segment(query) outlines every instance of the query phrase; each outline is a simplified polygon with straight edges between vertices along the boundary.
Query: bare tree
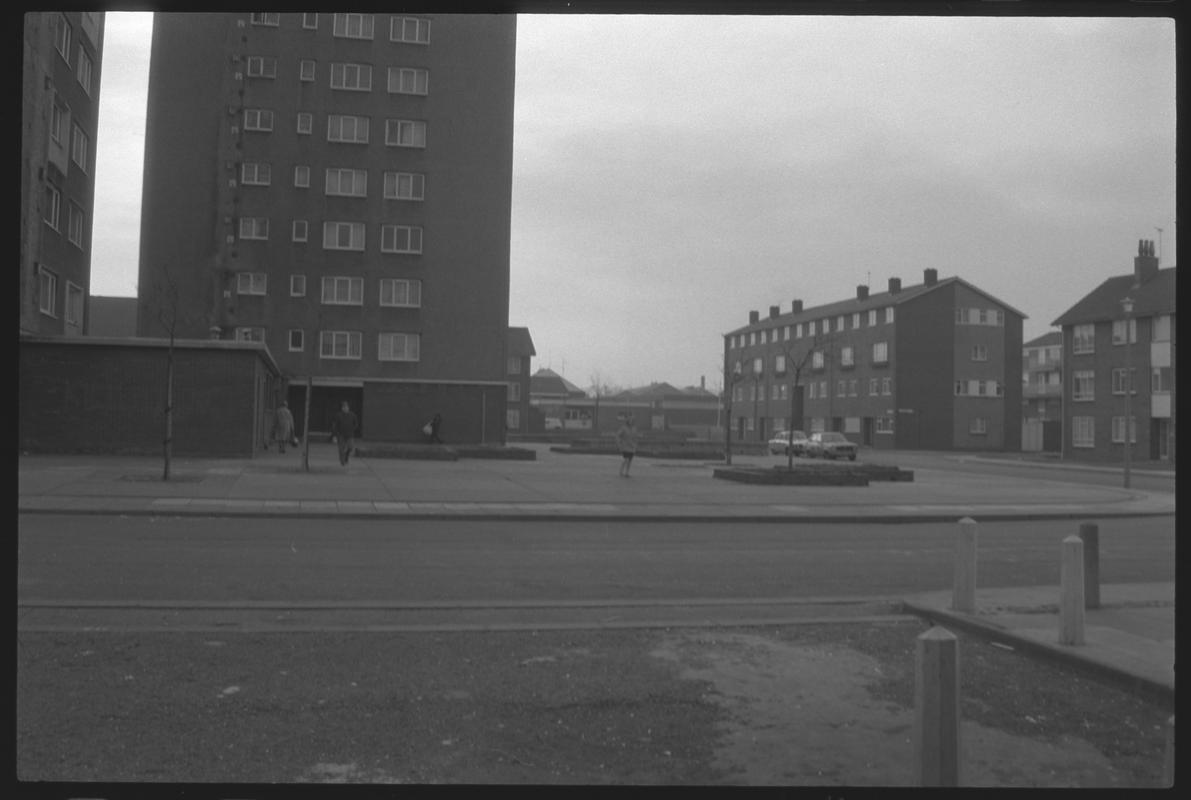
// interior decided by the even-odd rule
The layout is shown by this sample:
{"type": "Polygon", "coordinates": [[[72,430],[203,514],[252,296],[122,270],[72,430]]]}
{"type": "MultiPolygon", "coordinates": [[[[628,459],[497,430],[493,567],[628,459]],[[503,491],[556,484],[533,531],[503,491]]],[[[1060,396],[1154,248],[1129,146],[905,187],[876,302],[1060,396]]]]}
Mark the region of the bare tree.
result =
{"type": "Polygon", "coordinates": [[[180,322],[180,293],[178,284],[170,268],[167,264],[159,273],[153,285],[155,300],[157,321],[165,332],[168,339],[164,418],[163,453],[163,466],[162,481],[170,480],[171,472],[173,429],[175,361],[175,343],[180,322]]]}
{"type": "Polygon", "coordinates": [[[815,353],[821,353],[823,364],[834,361],[830,348],[834,335],[830,334],[816,333],[809,341],[806,349],[796,356],[794,348],[788,339],[780,348],[785,357],[788,371],[793,375],[789,399],[789,416],[787,422],[787,445],[786,449],[788,470],[793,468],[793,433],[796,417],[800,417],[801,404],[797,402],[801,397],[801,380],[809,362],[813,368],[819,368],[814,363],[815,353]]]}
{"type": "Polygon", "coordinates": [[[598,434],[599,428],[599,412],[601,399],[619,392],[619,388],[609,383],[601,371],[597,370],[588,377],[591,384],[589,389],[595,401],[593,415],[593,434],[598,434]]]}
{"type": "Polygon", "coordinates": [[[732,411],[733,397],[736,387],[744,378],[739,360],[730,368],[728,360],[727,351],[725,351],[724,370],[724,380],[723,397],[725,418],[724,422],[725,442],[725,463],[730,466],[732,462],[732,411]]]}

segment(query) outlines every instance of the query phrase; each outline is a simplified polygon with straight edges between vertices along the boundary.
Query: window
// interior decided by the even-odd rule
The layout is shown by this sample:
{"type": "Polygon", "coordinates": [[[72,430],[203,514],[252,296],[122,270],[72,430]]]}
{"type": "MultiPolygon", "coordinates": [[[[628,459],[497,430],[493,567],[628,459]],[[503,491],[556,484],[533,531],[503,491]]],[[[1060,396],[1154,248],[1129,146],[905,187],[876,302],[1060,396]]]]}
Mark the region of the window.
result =
{"type": "Polygon", "coordinates": [[[877,309],[868,309],[868,316],[867,325],[871,327],[877,325],[877,309]]]}
{"type": "Polygon", "coordinates": [[[82,208],[71,202],[69,209],[68,234],[68,240],[73,244],[81,248],[83,244],[84,218],[84,212],[82,208]]]}
{"type": "Polygon", "coordinates": [[[72,34],[72,28],[65,16],[59,15],[57,28],[55,32],[55,48],[66,62],[69,63],[69,57],[72,34]]]}
{"type": "Polygon", "coordinates": [[[988,418],[984,417],[975,417],[970,419],[969,430],[969,434],[982,435],[987,434],[988,430],[988,418]]]}
{"type": "MultiPolygon", "coordinates": [[[[388,278],[380,280],[380,306],[385,307],[420,307],[421,293],[421,281],[417,280],[388,278]]],[[[512,370],[513,362],[517,361],[517,370],[520,369],[520,359],[509,358],[510,374],[518,374],[512,370]]]]}
{"type": "Polygon", "coordinates": [[[836,331],[845,331],[845,315],[839,315],[836,320],[836,331]]]}
{"type": "Polygon", "coordinates": [[[1073,354],[1094,353],[1094,324],[1081,324],[1073,326],[1073,354]]]}
{"type": "Polygon", "coordinates": [[[276,59],[272,57],[256,56],[249,56],[247,59],[247,75],[251,77],[276,78],[276,59]]]}
{"type": "Polygon", "coordinates": [[[415,120],[386,120],[386,145],[405,147],[426,148],[426,122],[415,120]]]}
{"type": "Polygon", "coordinates": [[[414,226],[386,225],[381,228],[381,251],[391,253],[409,253],[418,254],[422,252],[423,228],[414,226]]]}
{"type": "MultiPolygon", "coordinates": [[[[1117,443],[1124,444],[1125,430],[1125,416],[1114,416],[1111,420],[1111,435],[1113,443],[1117,443]]],[[[1131,444],[1136,444],[1136,417],[1130,415],[1129,420],[1129,440],[1131,444]]]]}
{"type": "Polygon", "coordinates": [[[892,434],[894,430],[893,417],[882,417],[875,418],[875,432],[879,434],[892,434]]]}
{"type": "Polygon", "coordinates": [[[92,95],[92,77],[93,65],[92,60],[88,54],[80,46],[76,71],[76,76],[79,83],[88,95],[92,95]]]}
{"type": "Polygon", "coordinates": [[[269,222],[268,218],[260,217],[241,217],[239,221],[239,238],[242,240],[267,240],[269,237],[269,222]]]}
{"type": "Polygon", "coordinates": [[[808,335],[812,337],[816,335],[816,321],[810,321],[808,324],[808,335]]]}
{"type": "Polygon", "coordinates": [[[1131,387],[1130,394],[1136,394],[1137,390],[1136,379],[1136,369],[1132,367],[1129,371],[1129,377],[1126,376],[1126,370],[1122,368],[1114,368],[1111,372],[1111,390],[1113,395],[1124,395],[1127,387],[1131,387]]]}
{"type": "Polygon", "coordinates": [[[1072,443],[1074,447],[1094,447],[1094,418],[1090,416],[1072,416],[1072,443]]]}
{"type": "Polygon", "coordinates": [[[393,93],[422,95],[428,95],[428,70],[424,69],[403,67],[389,67],[388,72],[388,92],[393,93]]]}
{"type": "Polygon", "coordinates": [[[760,333],[760,338],[761,344],[766,344],[768,341],[768,331],[763,329],[760,333]]]}
{"type": "Polygon", "coordinates": [[[324,222],[324,228],[323,245],[324,249],[353,250],[364,251],[365,227],[363,222],[324,222]]]}
{"type": "Polygon", "coordinates": [[[847,381],[844,379],[840,379],[837,384],[837,397],[845,397],[847,394],[847,381]]]}
{"type": "Polygon", "coordinates": [[[298,112],[297,117],[296,132],[301,135],[309,135],[312,133],[313,121],[312,113],[308,112],[298,112]]]}
{"type": "Polygon", "coordinates": [[[360,91],[370,91],[371,83],[372,67],[368,65],[349,63],[331,63],[330,87],[334,89],[360,91]]]}
{"type": "Polygon", "coordinates": [[[826,334],[831,332],[831,321],[829,318],[825,318],[821,321],[822,323],[822,333],[826,334]]]}
{"type": "Polygon", "coordinates": [[[301,329],[290,329],[288,335],[288,349],[292,352],[304,351],[304,331],[301,329]]]}
{"type": "Polygon", "coordinates": [[[788,400],[788,386],[785,384],[780,384],[780,400],[788,400]]]}
{"type": "Polygon", "coordinates": [[[294,220],[292,228],[292,242],[306,242],[308,239],[308,222],[305,220],[294,220]]]}
{"type": "Polygon", "coordinates": [[[260,342],[265,342],[265,329],[261,327],[237,327],[235,330],[235,341],[260,342]]]}
{"type": "Polygon", "coordinates": [[[362,334],[358,331],[320,331],[320,357],[330,359],[361,359],[361,344],[362,334]]]}
{"type": "Polygon", "coordinates": [[[325,191],[326,195],[364,197],[367,193],[367,170],[344,168],[327,168],[325,176],[325,191]]]}
{"type": "Polygon", "coordinates": [[[874,377],[869,379],[868,386],[868,393],[870,396],[874,396],[878,395],[878,379],[874,377]]]}
{"type": "Polygon", "coordinates": [[[506,409],[506,428],[512,430],[520,430],[520,409],[506,409]]]}
{"type": "Polygon", "coordinates": [[[881,379],[882,391],[882,395],[887,396],[892,395],[891,387],[892,383],[892,379],[889,377],[884,377],[881,379]]]}
{"type": "Polygon", "coordinates": [[[244,114],[244,130],[249,131],[273,131],[273,111],[265,109],[245,109],[244,114]]]}
{"type": "Polygon", "coordinates": [[[875,364],[883,364],[888,363],[888,343],[884,341],[877,342],[872,345],[872,362],[875,364]]]}
{"type": "Polygon", "coordinates": [[[890,324],[894,322],[894,306],[890,306],[885,308],[885,323],[890,324]]]}
{"type": "Polygon", "coordinates": [[[515,382],[507,383],[508,390],[507,393],[507,401],[512,402],[519,402],[521,397],[521,385],[515,382]]]}
{"type": "Polygon", "coordinates": [[[428,44],[430,27],[430,21],[411,17],[391,17],[390,40],[418,44],[428,44]]]}
{"type": "Polygon", "coordinates": [[[797,323],[795,330],[795,339],[802,338],[803,334],[803,323],[797,323]]]}
{"type": "Polygon", "coordinates": [[[316,30],[318,27],[318,18],[320,16],[316,13],[303,13],[302,26],[305,29],[312,29],[316,30]]]}
{"type": "Polygon", "coordinates": [[[987,345],[973,345],[971,351],[971,361],[987,361],[988,359],[987,345]]]}
{"type": "MultiPolygon", "coordinates": [[[[1115,320],[1112,324],[1112,345],[1118,345],[1125,344],[1126,324],[1126,320],[1115,320]]],[[[1128,342],[1131,344],[1136,342],[1137,338],[1136,319],[1131,317],[1128,321],[1129,332],[1128,330],[1129,337],[1128,342]]]]}
{"type": "Polygon", "coordinates": [[[820,397],[825,399],[828,395],[827,386],[827,380],[819,381],[819,393],[820,397]]]}
{"type": "Polygon", "coordinates": [[[333,36],[343,38],[372,39],[374,31],[374,16],[370,14],[348,13],[335,13],[333,23],[333,36]]]}
{"type": "Polygon", "coordinates": [[[321,300],[322,304],[343,305],[363,305],[363,279],[359,277],[349,277],[329,276],[322,278],[322,293],[321,300]]]}
{"type": "Polygon", "coordinates": [[[1079,370],[1072,373],[1073,400],[1078,401],[1091,401],[1095,399],[1094,384],[1094,370],[1079,370]]]}
{"type": "Polygon", "coordinates": [[[44,267],[39,267],[38,275],[39,279],[39,309],[42,313],[56,318],[57,275],[44,267]]]}
{"type": "Polygon", "coordinates": [[[810,382],[809,384],[808,399],[816,399],[816,382],[810,382]]]}
{"type": "Polygon", "coordinates": [[[510,356],[507,360],[507,374],[512,375],[516,375],[521,374],[521,358],[516,356],[510,356]]]}
{"type": "Polygon", "coordinates": [[[89,138],[79,125],[74,123],[72,133],[72,142],[71,155],[72,161],[80,167],[85,173],[87,169],[89,144],[89,138]]]}
{"type": "Polygon", "coordinates": [[[309,188],[310,184],[310,167],[307,165],[296,165],[294,172],[294,186],[300,188],[309,188]]]}
{"type": "Polygon", "coordinates": [[[1170,341],[1171,335],[1171,314],[1154,316],[1152,323],[1151,338],[1154,341],[1170,341]]]}
{"type": "Polygon", "coordinates": [[[332,114],[328,116],[328,128],[327,141],[332,142],[361,143],[367,144],[369,140],[369,118],[357,116],[332,114]]]}
{"type": "Polygon", "coordinates": [[[852,320],[851,324],[853,329],[859,329],[861,326],[861,314],[858,312],[854,312],[852,315],[852,320]]]}
{"type": "Polygon", "coordinates": [[[774,369],[776,374],[783,374],[786,370],[786,357],[783,353],[775,356],[775,364],[774,369]]]}
{"type": "Polygon", "coordinates": [[[823,351],[817,350],[812,352],[812,369],[823,369],[825,364],[825,357],[823,351]]]}
{"type": "Polygon", "coordinates": [[[271,181],[271,165],[267,163],[251,162],[247,162],[241,165],[241,182],[245,185],[270,185],[271,181]]]}
{"type": "Polygon", "coordinates": [[[46,183],[46,187],[45,206],[43,216],[44,221],[48,224],[55,230],[60,230],[61,202],[61,195],[59,190],[54,185],[46,183]]]}
{"type": "Polygon", "coordinates": [[[384,198],[389,199],[412,200],[420,201],[424,199],[425,175],[416,173],[386,172],[384,176],[384,198]]]}
{"type": "Polygon", "coordinates": [[[841,348],[840,355],[840,363],[842,367],[849,367],[854,366],[854,350],[852,346],[845,346],[841,348]]]}
{"type": "Polygon", "coordinates": [[[848,394],[852,397],[856,397],[858,393],[858,379],[849,379],[849,389],[848,394]]]}
{"type": "Polygon", "coordinates": [[[749,333],[749,345],[751,346],[756,344],[756,339],[757,335],[755,331],[749,333]]]}
{"type": "Polygon", "coordinates": [[[1172,368],[1168,367],[1153,367],[1151,373],[1151,393],[1170,393],[1173,382],[1172,368]]]}
{"type": "Polygon", "coordinates": [[[306,276],[303,274],[292,274],[290,277],[290,296],[297,297],[303,297],[306,293],[306,276]]]}
{"type": "Polygon", "coordinates": [[[66,312],[65,321],[67,325],[81,329],[83,323],[84,301],[84,291],[81,287],[67,280],[66,287],[66,312]]]}
{"type": "Polygon", "coordinates": [[[763,372],[763,362],[762,358],[758,357],[753,359],[753,375],[761,375],[763,372]]]}
{"type": "Polygon", "coordinates": [[[406,333],[387,333],[381,332],[379,336],[378,347],[378,360],[385,361],[419,361],[420,338],[418,334],[406,333]]]}
{"type": "Polygon", "coordinates": [[[56,143],[61,144],[63,140],[64,125],[67,113],[57,102],[51,104],[50,130],[49,128],[51,139],[56,143]]]}
{"type": "Polygon", "coordinates": [[[306,82],[313,82],[316,77],[316,61],[307,59],[300,60],[299,76],[301,81],[306,82]]]}
{"type": "Polygon", "coordinates": [[[244,295],[266,295],[267,277],[265,273],[259,273],[241,272],[237,274],[237,294],[244,295]]]}
{"type": "Polygon", "coordinates": [[[256,25],[276,27],[280,26],[280,14],[276,12],[259,12],[250,14],[250,21],[252,25],[256,25]]]}

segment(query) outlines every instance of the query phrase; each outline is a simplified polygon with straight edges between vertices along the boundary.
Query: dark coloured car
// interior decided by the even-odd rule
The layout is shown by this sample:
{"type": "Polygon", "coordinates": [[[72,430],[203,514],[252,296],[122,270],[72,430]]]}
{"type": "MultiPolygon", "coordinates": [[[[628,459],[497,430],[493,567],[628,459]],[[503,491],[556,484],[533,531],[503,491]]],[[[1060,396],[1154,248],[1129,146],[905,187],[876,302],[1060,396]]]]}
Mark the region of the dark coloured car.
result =
{"type": "Polygon", "coordinates": [[[847,458],[854,461],[857,457],[858,449],[857,445],[846,438],[843,434],[836,432],[820,432],[812,434],[806,446],[806,454],[810,457],[821,457],[827,459],[847,458]]]}

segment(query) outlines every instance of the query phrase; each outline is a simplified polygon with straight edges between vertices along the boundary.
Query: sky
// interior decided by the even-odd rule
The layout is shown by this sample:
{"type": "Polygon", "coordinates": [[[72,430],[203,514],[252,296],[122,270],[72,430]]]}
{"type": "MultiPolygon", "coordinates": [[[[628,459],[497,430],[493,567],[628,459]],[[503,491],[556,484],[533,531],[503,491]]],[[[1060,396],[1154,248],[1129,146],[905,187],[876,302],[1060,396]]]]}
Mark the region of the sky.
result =
{"type": "MultiPolygon", "coordinates": [[[[1025,341],[1051,331],[1051,322],[1107,277],[1131,272],[1139,238],[1156,241],[1162,268],[1176,265],[1176,113],[1174,20],[1163,18],[541,14],[518,16],[509,325],[529,327],[537,353],[532,368],[549,367],[579,386],[637,387],[654,381],[721,388],[724,334],[748,324],[748,314],[801,299],[807,308],[852,297],[861,283],[880,293],[895,276],[907,287],[921,283],[924,268],[963,279],[1024,314],[1025,341]]],[[[135,297],[151,13],[108,12],[101,80],[91,293],[135,297]]]]}

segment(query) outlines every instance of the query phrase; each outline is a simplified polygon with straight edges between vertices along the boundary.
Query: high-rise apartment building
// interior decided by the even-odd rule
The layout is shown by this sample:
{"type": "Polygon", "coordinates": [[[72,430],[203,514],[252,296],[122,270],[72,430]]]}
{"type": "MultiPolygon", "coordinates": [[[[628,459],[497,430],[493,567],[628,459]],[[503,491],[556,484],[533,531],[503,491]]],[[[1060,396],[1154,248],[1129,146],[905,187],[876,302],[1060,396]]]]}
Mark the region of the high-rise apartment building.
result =
{"type": "Polygon", "coordinates": [[[514,15],[435,15],[392,13],[245,13],[155,13],[148,100],[140,263],[138,333],[215,338],[263,341],[289,380],[288,399],[301,428],[307,380],[313,385],[309,429],[325,432],[331,416],[345,399],[360,416],[365,438],[416,441],[426,420],[440,412],[446,441],[502,440],[505,426],[514,78],[516,24],[514,15]]]}
{"type": "Polygon", "coordinates": [[[86,325],[86,307],[90,281],[90,249],[93,208],[97,125],[104,15],[98,12],[32,12],[24,14],[21,138],[20,333],[42,335],[83,335],[86,325]]]}

